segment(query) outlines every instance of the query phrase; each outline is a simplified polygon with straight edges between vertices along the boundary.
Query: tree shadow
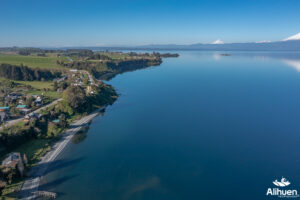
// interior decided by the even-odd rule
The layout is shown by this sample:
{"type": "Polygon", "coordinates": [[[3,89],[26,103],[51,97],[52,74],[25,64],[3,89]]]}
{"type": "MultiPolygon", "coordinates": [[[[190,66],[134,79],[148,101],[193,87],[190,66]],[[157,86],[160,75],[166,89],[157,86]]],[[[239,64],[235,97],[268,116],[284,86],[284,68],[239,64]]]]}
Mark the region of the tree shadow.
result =
{"type": "Polygon", "coordinates": [[[89,126],[90,122],[88,122],[78,125],[70,125],[69,128],[71,129],[81,127],[85,127],[89,126]]]}
{"type": "MultiPolygon", "coordinates": [[[[39,190],[44,191],[50,191],[55,187],[64,183],[65,182],[70,180],[78,176],[79,175],[72,175],[68,176],[65,176],[46,183],[44,183],[39,186],[39,190]]],[[[63,194],[62,192],[61,194],[63,194]]]]}
{"type": "Polygon", "coordinates": [[[32,168],[31,173],[30,171],[30,176],[34,177],[43,176],[47,175],[47,174],[60,169],[73,165],[82,161],[83,159],[84,161],[84,157],[80,157],[75,159],[69,160],[62,160],[64,159],[57,160],[53,160],[55,161],[39,164],[32,168]]]}

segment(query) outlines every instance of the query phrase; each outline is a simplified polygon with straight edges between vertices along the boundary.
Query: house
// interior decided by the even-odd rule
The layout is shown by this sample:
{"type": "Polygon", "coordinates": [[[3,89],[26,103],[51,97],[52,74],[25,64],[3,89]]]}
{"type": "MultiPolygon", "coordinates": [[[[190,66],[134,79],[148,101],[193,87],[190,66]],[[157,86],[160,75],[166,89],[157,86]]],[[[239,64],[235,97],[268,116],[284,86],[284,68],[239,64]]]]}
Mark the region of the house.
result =
{"type": "Polygon", "coordinates": [[[24,109],[19,110],[24,114],[26,114],[30,113],[31,109],[26,108],[24,109]]]}
{"type": "Polygon", "coordinates": [[[59,83],[67,79],[67,75],[65,75],[60,78],[54,80],[58,83],[59,83]]]}
{"type": "Polygon", "coordinates": [[[57,124],[60,122],[60,119],[56,119],[52,121],[52,123],[57,124]]]}
{"type": "Polygon", "coordinates": [[[24,121],[28,121],[27,122],[31,120],[32,119],[40,119],[42,116],[42,114],[37,113],[33,112],[33,113],[28,114],[24,117],[24,121]]]}
{"type": "Polygon", "coordinates": [[[92,88],[92,86],[88,85],[86,89],[86,93],[89,94],[94,94],[94,92],[92,88]]]}
{"type": "Polygon", "coordinates": [[[23,101],[25,100],[21,99],[17,102],[22,105],[26,103],[23,101]]]}
{"type": "Polygon", "coordinates": [[[2,166],[5,167],[15,167],[17,165],[21,158],[20,153],[10,153],[2,162],[2,166]]]}
{"type": "Polygon", "coordinates": [[[42,98],[39,96],[36,97],[34,102],[38,104],[42,104],[42,98]]]}
{"type": "Polygon", "coordinates": [[[6,121],[9,117],[8,113],[6,112],[0,112],[0,124],[6,121]]]}
{"type": "Polygon", "coordinates": [[[9,95],[5,97],[5,103],[9,104],[15,102],[17,100],[17,96],[11,96],[9,95]]]}
{"type": "Polygon", "coordinates": [[[33,95],[34,99],[35,98],[34,102],[35,106],[41,106],[43,102],[42,99],[42,97],[38,95],[33,95]]]}
{"type": "Polygon", "coordinates": [[[16,108],[21,112],[25,114],[29,113],[30,112],[30,108],[29,110],[26,105],[19,105],[21,104],[17,105],[17,107],[16,108]]]}
{"type": "Polygon", "coordinates": [[[58,125],[60,123],[60,119],[54,119],[56,120],[49,121],[48,124],[49,125],[58,125]]]}
{"type": "Polygon", "coordinates": [[[10,107],[0,107],[0,112],[8,112],[10,109],[10,107]]]}
{"type": "Polygon", "coordinates": [[[23,95],[22,94],[18,94],[14,92],[11,93],[5,97],[5,101],[7,104],[16,102],[19,97],[23,95]]]}
{"type": "Polygon", "coordinates": [[[27,159],[25,155],[21,156],[21,154],[17,152],[12,152],[14,153],[10,153],[2,162],[2,168],[17,168],[20,173],[22,177],[24,172],[25,166],[26,164],[27,166],[27,159]]]}
{"type": "Polygon", "coordinates": [[[25,105],[19,104],[19,106],[18,104],[16,108],[20,110],[25,109],[27,109],[27,105],[25,105]]]}
{"type": "Polygon", "coordinates": [[[77,83],[73,84],[75,86],[82,86],[82,82],[77,83]]]}

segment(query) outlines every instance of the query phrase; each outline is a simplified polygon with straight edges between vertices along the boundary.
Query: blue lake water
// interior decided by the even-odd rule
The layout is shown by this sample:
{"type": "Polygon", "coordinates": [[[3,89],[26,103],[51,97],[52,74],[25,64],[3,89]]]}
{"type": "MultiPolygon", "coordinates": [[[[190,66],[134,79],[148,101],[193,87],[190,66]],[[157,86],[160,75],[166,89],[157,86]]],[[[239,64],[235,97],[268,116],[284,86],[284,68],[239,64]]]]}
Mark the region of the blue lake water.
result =
{"type": "Polygon", "coordinates": [[[267,188],[274,187],[271,182],[285,176],[291,183],[290,188],[300,189],[300,53],[290,52],[231,52],[231,56],[221,56],[219,52],[183,51],[178,58],[166,58],[162,65],[119,75],[109,82],[117,89],[120,96],[117,102],[106,110],[105,114],[94,119],[84,140],[77,144],[71,144],[59,157],[60,163],[50,169],[44,181],[43,189],[58,192],[60,200],[96,199],[107,200],[181,200],[258,199],[273,199],[266,197],[267,188]]]}

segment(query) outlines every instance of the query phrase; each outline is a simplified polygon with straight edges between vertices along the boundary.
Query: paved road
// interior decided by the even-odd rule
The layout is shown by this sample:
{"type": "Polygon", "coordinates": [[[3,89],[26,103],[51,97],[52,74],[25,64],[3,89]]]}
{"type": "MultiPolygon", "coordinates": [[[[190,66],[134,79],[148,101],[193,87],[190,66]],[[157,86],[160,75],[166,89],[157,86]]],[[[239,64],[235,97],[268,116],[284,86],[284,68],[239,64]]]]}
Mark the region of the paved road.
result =
{"type": "Polygon", "coordinates": [[[64,149],[70,141],[75,134],[83,127],[87,125],[91,120],[99,114],[99,112],[105,107],[103,107],[73,123],[70,127],[65,133],[59,142],[56,143],[52,148],[41,160],[36,166],[32,168],[31,173],[31,177],[26,180],[23,184],[21,188],[20,194],[23,200],[28,200],[35,199],[36,197],[34,193],[34,192],[39,191],[38,190],[42,176],[44,175],[47,169],[50,165],[56,158],[64,149]]]}
{"type": "MultiPolygon", "coordinates": [[[[25,116],[23,116],[23,117],[5,122],[4,126],[7,127],[11,126],[23,120],[25,116]]],[[[46,105],[30,113],[30,114],[39,112],[40,111],[43,109],[47,108],[53,105],[62,100],[62,98],[58,99],[54,101],[49,104],[46,105]]],[[[0,127],[0,131],[2,128],[3,127],[0,127]]]]}
{"type": "Polygon", "coordinates": [[[82,72],[87,74],[89,81],[91,84],[92,85],[96,84],[95,83],[95,81],[93,77],[88,71],[84,70],[79,70],[82,72]]]}

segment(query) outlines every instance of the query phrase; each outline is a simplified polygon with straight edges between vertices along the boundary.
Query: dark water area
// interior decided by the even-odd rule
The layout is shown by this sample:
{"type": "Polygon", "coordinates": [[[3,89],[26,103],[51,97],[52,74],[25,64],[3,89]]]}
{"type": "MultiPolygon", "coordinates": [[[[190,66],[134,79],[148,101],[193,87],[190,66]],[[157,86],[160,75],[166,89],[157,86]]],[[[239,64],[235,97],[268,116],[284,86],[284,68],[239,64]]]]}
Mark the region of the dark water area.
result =
{"type": "Polygon", "coordinates": [[[180,58],[166,58],[161,65],[119,75],[108,82],[120,92],[119,100],[107,109],[105,114],[94,119],[87,133],[78,141],[68,146],[59,159],[49,171],[43,182],[43,189],[57,192],[60,200],[98,199],[105,200],[203,200],[235,199],[240,200],[275,199],[266,196],[267,189],[275,186],[271,183],[276,179],[287,178],[292,184],[287,188],[300,190],[300,53],[294,52],[230,52],[230,56],[220,56],[221,52],[179,51],[180,58]]]}

